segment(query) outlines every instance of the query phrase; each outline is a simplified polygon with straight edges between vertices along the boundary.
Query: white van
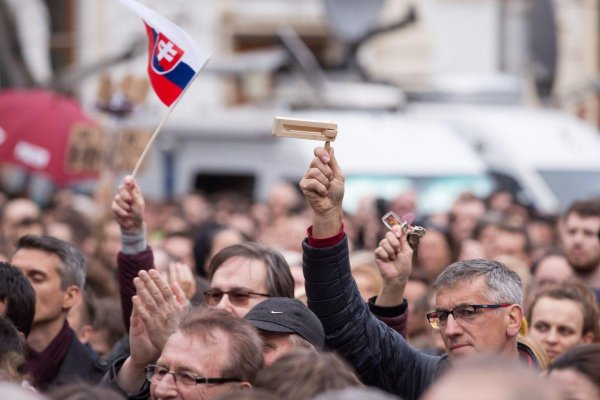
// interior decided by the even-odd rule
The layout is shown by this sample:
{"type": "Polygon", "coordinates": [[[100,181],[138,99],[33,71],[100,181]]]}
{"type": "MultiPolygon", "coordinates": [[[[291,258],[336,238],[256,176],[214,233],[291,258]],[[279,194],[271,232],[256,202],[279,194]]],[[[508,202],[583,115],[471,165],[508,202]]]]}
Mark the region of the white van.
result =
{"type": "MultiPolygon", "coordinates": [[[[333,145],[340,163],[347,177],[345,203],[348,210],[352,211],[362,196],[371,195],[388,199],[404,191],[413,190],[418,194],[418,206],[421,213],[447,210],[459,193],[468,190],[485,197],[493,188],[495,184],[486,171],[486,165],[473,149],[446,124],[421,119],[394,112],[328,111],[283,112],[278,114],[285,117],[334,122],[338,124],[338,136],[333,145]]],[[[214,120],[187,129],[171,127],[162,132],[149,161],[148,170],[138,176],[145,194],[151,197],[165,198],[166,193],[177,197],[196,188],[209,191],[228,188],[245,191],[257,200],[264,199],[272,185],[279,180],[299,181],[313,157],[313,149],[323,143],[307,140],[274,137],[271,133],[273,114],[261,113],[251,117],[247,114],[218,122],[214,120]]]]}
{"type": "MultiPolygon", "coordinates": [[[[462,192],[470,191],[480,196],[487,196],[496,184],[488,174],[486,165],[473,149],[446,124],[435,121],[429,121],[400,113],[338,112],[324,111],[299,113],[295,118],[337,122],[339,135],[333,145],[339,162],[346,176],[345,207],[351,212],[363,196],[372,195],[389,200],[402,192],[415,191],[418,197],[418,211],[423,214],[448,210],[457,196],[462,192]]],[[[297,145],[305,148],[314,147],[314,143],[303,141],[297,145]]]]}
{"type": "Polygon", "coordinates": [[[419,115],[423,118],[436,120],[446,124],[467,140],[486,162],[492,175],[501,182],[510,186],[512,190],[524,196],[544,212],[562,212],[574,200],[600,196],[600,132],[592,126],[576,118],[558,111],[534,109],[512,106],[483,106],[444,104],[422,104],[412,106],[410,112],[419,115]]]}

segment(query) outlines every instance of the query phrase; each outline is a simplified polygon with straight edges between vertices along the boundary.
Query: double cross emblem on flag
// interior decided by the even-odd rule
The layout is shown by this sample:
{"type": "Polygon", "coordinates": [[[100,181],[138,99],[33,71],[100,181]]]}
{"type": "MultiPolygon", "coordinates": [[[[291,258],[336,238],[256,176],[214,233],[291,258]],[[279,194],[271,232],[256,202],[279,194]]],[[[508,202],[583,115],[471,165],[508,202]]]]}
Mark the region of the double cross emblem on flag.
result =
{"type": "Polygon", "coordinates": [[[159,33],[152,56],[151,64],[154,71],[159,74],[164,74],[169,72],[175,68],[181,59],[184,53],[185,52],[162,33],[159,33]]]}
{"type": "Polygon", "coordinates": [[[119,0],[126,6],[140,16],[144,22],[148,39],[148,73],[151,84],[158,97],[165,105],[170,106],[177,100],[196,75],[204,66],[209,58],[207,54],[199,48],[193,39],[179,27],[161,15],[134,0],[119,0]]]}
{"type": "Polygon", "coordinates": [[[134,0],[120,0],[121,3],[140,16],[143,20],[148,38],[148,65],[147,70],[152,87],[159,98],[169,109],[148,141],[131,174],[134,178],[144,158],[169,115],[176,105],[178,100],[209,59],[208,55],[198,47],[194,40],[184,31],[166,18],[138,2],[134,0]]]}

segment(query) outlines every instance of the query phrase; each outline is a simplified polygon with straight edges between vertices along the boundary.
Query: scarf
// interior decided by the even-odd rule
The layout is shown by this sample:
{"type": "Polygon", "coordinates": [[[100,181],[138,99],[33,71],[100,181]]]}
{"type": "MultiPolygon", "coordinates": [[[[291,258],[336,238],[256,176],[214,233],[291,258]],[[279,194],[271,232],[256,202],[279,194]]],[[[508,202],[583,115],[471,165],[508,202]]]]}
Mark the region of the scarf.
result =
{"type": "Polygon", "coordinates": [[[26,364],[27,372],[32,375],[35,386],[40,389],[46,388],[57,376],[63,360],[67,353],[74,338],[74,333],[70,328],[66,320],[63,327],[47,347],[47,348],[40,352],[29,349],[26,364]]]}

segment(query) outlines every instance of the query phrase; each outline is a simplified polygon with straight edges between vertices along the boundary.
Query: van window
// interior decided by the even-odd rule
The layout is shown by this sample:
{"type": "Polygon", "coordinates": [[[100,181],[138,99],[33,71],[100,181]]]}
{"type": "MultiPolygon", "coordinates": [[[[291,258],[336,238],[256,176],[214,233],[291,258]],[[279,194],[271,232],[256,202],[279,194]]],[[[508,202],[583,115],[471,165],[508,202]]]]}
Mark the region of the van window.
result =
{"type": "Polygon", "coordinates": [[[549,171],[539,171],[540,174],[554,193],[555,193],[560,202],[560,209],[565,210],[573,201],[596,197],[600,197],[600,171],[549,171]]]}
{"type": "Polygon", "coordinates": [[[418,198],[417,204],[419,213],[425,215],[437,212],[444,212],[449,210],[457,197],[463,192],[470,192],[479,197],[486,197],[495,189],[496,183],[492,177],[486,174],[468,175],[458,175],[418,177],[352,174],[346,177],[345,183],[344,208],[349,212],[355,212],[361,199],[366,196],[370,196],[388,201],[400,194],[413,191],[417,194],[418,198]]]}

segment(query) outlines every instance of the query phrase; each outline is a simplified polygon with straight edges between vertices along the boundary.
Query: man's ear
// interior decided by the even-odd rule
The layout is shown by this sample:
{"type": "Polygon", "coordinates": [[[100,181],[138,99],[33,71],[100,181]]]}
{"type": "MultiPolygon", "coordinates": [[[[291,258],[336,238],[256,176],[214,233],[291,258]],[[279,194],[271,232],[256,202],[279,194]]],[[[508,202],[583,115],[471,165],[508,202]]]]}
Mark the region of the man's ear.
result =
{"type": "Polygon", "coordinates": [[[521,326],[523,322],[523,314],[524,316],[523,310],[520,305],[516,304],[509,306],[507,316],[508,322],[506,330],[508,337],[514,337],[518,336],[521,326]]]}
{"type": "Polygon", "coordinates": [[[65,290],[63,300],[62,308],[66,311],[70,310],[73,307],[80,301],[81,297],[81,289],[75,285],[71,285],[65,290]]]}

